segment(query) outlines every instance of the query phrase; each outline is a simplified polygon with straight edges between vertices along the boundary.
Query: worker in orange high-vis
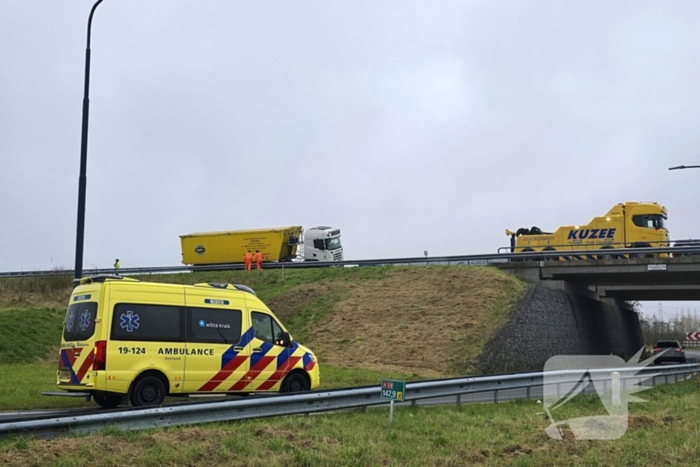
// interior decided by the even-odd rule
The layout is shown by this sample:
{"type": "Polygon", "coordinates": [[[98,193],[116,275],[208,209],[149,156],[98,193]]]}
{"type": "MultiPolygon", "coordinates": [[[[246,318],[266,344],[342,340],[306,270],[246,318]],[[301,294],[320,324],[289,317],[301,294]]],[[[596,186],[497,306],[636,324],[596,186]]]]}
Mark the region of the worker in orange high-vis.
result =
{"type": "Polygon", "coordinates": [[[251,270],[252,268],[252,264],[253,256],[250,250],[249,249],[245,255],[244,254],[245,266],[245,270],[251,270]]]}
{"type": "Polygon", "coordinates": [[[262,269],[263,258],[263,254],[258,250],[256,250],[254,257],[256,264],[257,271],[262,269]]]}

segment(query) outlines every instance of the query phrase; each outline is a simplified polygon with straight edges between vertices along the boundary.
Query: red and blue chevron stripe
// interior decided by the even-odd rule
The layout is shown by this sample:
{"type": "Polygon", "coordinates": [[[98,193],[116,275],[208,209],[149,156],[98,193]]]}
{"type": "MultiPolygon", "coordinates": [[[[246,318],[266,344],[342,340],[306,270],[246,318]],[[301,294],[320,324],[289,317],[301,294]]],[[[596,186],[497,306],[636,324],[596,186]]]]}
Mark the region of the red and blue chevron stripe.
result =
{"type": "MultiPolygon", "coordinates": [[[[90,349],[88,354],[78,370],[77,375],[73,368],[76,360],[75,349],[61,349],[60,355],[59,370],[69,370],[71,375],[70,384],[79,384],[91,367],[94,359],[94,353],[92,349],[90,349]]],[[[85,347],[82,351],[89,351],[85,347]]]]}

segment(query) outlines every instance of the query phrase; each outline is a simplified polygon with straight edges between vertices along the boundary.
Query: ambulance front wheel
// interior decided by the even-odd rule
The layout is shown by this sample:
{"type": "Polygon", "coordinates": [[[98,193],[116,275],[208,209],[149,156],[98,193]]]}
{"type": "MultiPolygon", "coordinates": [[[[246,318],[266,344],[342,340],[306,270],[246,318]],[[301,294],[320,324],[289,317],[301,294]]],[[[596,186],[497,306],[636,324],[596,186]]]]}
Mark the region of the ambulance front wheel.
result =
{"type": "Polygon", "coordinates": [[[122,398],[120,395],[114,396],[94,395],[94,399],[97,404],[101,407],[106,409],[110,409],[115,408],[120,404],[122,398]]]}
{"type": "Polygon", "coordinates": [[[156,376],[148,375],[143,375],[134,384],[130,397],[132,405],[136,407],[141,406],[153,406],[160,405],[163,403],[166,393],[165,386],[162,380],[156,376]]]}
{"type": "Polygon", "coordinates": [[[309,391],[310,387],[310,384],[306,375],[299,372],[294,372],[287,376],[287,377],[284,381],[283,388],[283,392],[288,393],[302,392],[309,391]]]}

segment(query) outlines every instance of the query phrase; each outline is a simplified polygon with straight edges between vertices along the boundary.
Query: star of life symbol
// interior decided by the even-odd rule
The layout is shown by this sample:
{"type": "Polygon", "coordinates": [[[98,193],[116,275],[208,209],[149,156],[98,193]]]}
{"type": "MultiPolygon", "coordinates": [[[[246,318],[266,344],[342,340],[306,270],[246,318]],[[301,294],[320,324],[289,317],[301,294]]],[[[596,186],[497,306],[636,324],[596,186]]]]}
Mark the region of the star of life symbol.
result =
{"type": "Polygon", "coordinates": [[[70,332],[72,332],[75,322],[75,311],[71,311],[68,315],[66,323],[66,330],[70,332]]]}
{"type": "Polygon", "coordinates": [[[127,332],[131,332],[139,327],[139,315],[135,314],[130,310],[125,313],[127,314],[122,313],[120,317],[121,321],[120,324],[121,328],[126,329],[127,332]]]}
{"type": "Polygon", "coordinates": [[[663,352],[641,362],[639,360],[644,349],[642,347],[627,363],[620,356],[608,355],[561,355],[550,358],[545,364],[543,395],[545,411],[551,423],[544,431],[552,438],[562,440],[564,433],[561,427],[568,425],[576,439],[619,439],[626,433],[628,426],[628,403],[645,401],[631,395],[652,388],[642,384],[659,373],[638,375],[639,372],[660,356],[663,352]],[[583,416],[555,422],[553,412],[573,398],[592,387],[598,396],[608,415],[583,416]]]}
{"type": "Polygon", "coordinates": [[[82,331],[85,331],[90,325],[90,318],[91,316],[89,311],[85,310],[81,315],[79,326],[82,331]]]}

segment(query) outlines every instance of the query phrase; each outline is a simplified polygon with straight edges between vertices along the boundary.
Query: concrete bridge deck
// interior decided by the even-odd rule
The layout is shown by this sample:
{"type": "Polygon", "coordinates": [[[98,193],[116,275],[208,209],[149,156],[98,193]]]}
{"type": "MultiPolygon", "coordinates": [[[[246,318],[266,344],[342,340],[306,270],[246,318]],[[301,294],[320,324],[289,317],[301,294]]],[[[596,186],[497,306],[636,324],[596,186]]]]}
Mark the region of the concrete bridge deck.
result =
{"type": "Polygon", "coordinates": [[[513,273],[525,280],[537,283],[545,283],[549,281],[562,281],[595,292],[602,298],[614,298],[622,300],[700,300],[700,255],[674,258],[624,259],[569,261],[529,261],[498,263],[495,266],[513,273]]]}

